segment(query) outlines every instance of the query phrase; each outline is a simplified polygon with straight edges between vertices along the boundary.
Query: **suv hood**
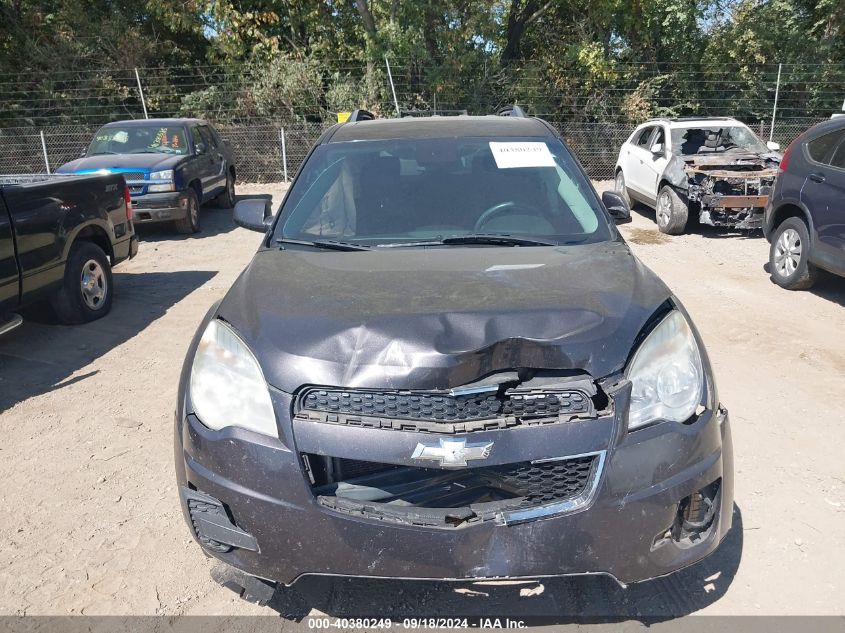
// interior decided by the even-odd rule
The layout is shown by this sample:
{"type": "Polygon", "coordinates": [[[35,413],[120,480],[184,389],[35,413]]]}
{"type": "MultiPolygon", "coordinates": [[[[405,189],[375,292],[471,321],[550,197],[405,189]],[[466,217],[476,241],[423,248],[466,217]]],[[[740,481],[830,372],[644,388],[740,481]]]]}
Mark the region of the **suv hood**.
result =
{"type": "Polygon", "coordinates": [[[395,389],[445,389],[467,384],[494,372],[521,368],[582,370],[597,378],[622,370],[641,327],[670,294],[665,285],[632,254],[622,241],[598,244],[557,247],[458,247],[350,252],[266,249],[259,252],[222,301],[216,314],[236,328],[258,359],[269,384],[291,394],[304,384],[395,389]]]}
{"type": "Polygon", "coordinates": [[[170,155],[158,153],[151,154],[106,154],[84,157],[69,162],[58,168],[57,173],[68,173],[104,170],[109,171],[122,171],[133,170],[149,172],[170,169],[174,168],[180,161],[187,157],[183,155],[170,155]]]}

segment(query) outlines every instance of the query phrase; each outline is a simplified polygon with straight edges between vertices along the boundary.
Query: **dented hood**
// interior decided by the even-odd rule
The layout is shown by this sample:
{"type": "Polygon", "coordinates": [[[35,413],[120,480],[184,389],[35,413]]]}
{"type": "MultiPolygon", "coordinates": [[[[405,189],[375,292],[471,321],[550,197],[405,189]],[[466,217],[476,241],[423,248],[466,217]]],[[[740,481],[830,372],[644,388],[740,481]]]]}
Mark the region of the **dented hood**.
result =
{"type": "Polygon", "coordinates": [[[221,303],[217,315],[232,324],[255,353],[271,386],[292,393],[304,384],[401,389],[443,389],[467,384],[493,372],[521,368],[583,370],[598,378],[622,369],[640,329],[670,293],[663,283],[634,256],[623,242],[557,247],[477,247],[417,248],[348,252],[267,249],[259,252],[221,303]]]}

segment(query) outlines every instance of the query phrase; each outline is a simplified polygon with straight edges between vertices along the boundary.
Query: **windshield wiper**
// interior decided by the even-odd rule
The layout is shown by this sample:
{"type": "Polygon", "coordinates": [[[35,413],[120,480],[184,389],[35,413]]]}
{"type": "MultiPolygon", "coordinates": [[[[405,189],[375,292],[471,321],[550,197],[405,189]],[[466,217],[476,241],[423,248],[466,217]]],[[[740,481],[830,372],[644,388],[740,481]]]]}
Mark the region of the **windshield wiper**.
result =
{"type": "Polygon", "coordinates": [[[418,247],[448,245],[477,244],[512,246],[559,246],[560,243],[529,238],[523,238],[500,234],[468,234],[437,239],[377,244],[375,248],[389,248],[418,247]]]}
{"type": "Polygon", "coordinates": [[[86,154],[86,156],[107,155],[113,155],[117,154],[117,152],[109,151],[102,151],[100,152],[95,152],[86,154]]]}
{"type": "Polygon", "coordinates": [[[470,234],[466,235],[442,238],[441,243],[445,245],[476,244],[484,244],[510,246],[558,246],[557,242],[548,241],[530,238],[517,237],[501,234],[470,234]]]}
{"type": "Polygon", "coordinates": [[[363,251],[370,250],[370,247],[363,245],[333,240],[303,240],[284,238],[278,238],[275,243],[308,246],[320,249],[342,251],[363,251]]]}

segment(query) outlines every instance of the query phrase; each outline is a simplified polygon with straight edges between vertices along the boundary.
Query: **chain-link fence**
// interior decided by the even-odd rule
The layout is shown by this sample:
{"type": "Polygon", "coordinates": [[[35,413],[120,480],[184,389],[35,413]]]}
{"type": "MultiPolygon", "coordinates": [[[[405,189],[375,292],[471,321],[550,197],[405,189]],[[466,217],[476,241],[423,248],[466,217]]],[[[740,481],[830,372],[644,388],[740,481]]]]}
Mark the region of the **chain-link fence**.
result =
{"type": "MultiPolygon", "coordinates": [[[[257,121],[253,123],[220,125],[218,130],[234,151],[239,182],[279,182],[287,176],[292,178],[313,144],[329,125],[305,121],[293,122],[277,122],[257,121]]],[[[0,174],[46,173],[46,168],[41,134],[43,130],[47,158],[51,170],[80,156],[88,145],[97,127],[82,126],[50,126],[40,130],[33,128],[0,128],[0,174]]],[[[562,121],[552,121],[582,163],[592,179],[607,179],[613,177],[613,170],[620,146],[629,137],[635,126],[621,123],[577,123],[562,121]]],[[[772,139],[785,148],[794,138],[820,119],[789,119],[776,122],[772,139]]],[[[770,122],[749,123],[762,140],[769,140],[770,122]]]]}

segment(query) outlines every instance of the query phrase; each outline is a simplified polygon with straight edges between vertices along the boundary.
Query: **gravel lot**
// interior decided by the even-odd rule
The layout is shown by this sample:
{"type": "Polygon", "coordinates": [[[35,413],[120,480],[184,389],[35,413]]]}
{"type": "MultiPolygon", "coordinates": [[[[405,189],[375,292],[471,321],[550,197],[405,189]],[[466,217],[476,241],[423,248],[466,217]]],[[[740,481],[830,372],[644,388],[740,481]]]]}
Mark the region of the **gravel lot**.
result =
{"type": "MultiPolygon", "coordinates": [[[[143,230],[139,257],[117,269],[114,309],[105,320],[72,329],[33,321],[0,340],[0,500],[4,509],[0,525],[0,614],[274,614],[275,610],[247,604],[211,579],[221,569],[192,542],[178,507],[173,470],[172,420],[178,374],[191,334],[212,302],[220,298],[253,254],[261,236],[233,227],[230,211],[208,208],[203,213],[204,232],[196,237],[178,237],[161,230],[143,230]]],[[[769,248],[764,239],[705,230],[675,238],[657,233],[652,214],[641,211],[623,231],[637,255],[666,281],[688,308],[702,332],[715,367],[721,398],[731,412],[736,460],[736,514],[733,531],[715,556],[674,576],[622,590],[604,578],[545,580],[541,583],[484,585],[308,579],[300,586],[310,607],[332,615],[460,615],[499,613],[551,615],[565,621],[574,615],[670,617],[695,612],[714,614],[845,614],[845,469],[842,458],[845,410],[837,399],[845,372],[845,280],[825,276],[815,291],[791,293],[774,286],[763,268],[769,248]]],[[[281,195],[280,186],[240,186],[239,195],[281,195]]]]}

